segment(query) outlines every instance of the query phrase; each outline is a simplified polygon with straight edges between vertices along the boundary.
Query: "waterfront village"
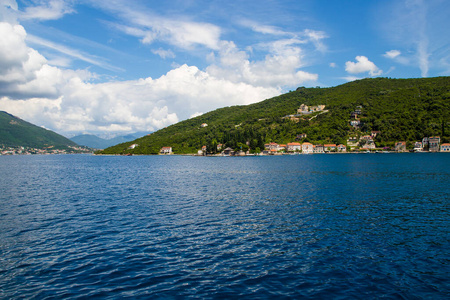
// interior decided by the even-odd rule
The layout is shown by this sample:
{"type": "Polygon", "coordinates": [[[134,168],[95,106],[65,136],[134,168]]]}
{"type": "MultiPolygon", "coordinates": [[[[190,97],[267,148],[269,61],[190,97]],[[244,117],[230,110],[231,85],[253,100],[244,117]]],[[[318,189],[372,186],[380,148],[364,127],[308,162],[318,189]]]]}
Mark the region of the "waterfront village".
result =
{"type": "MultiPolygon", "coordinates": [[[[260,155],[278,155],[301,154],[337,153],[377,153],[400,152],[445,152],[450,153],[450,143],[446,143],[440,144],[440,137],[425,137],[421,141],[415,142],[413,149],[407,149],[405,141],[400,141],[395,144],[395,149],[380,148],[376,148],[373,138],[377,133],[373,131],[372,135],[364,136],[358,140],[353,137],[348,139],[347,146],[342,144],[312,144],[308,142],[303,143],[293,142],[286,144],[269,143],[265,144],[265,148],[261,153],[251,154],[250,151],[242,151],[233,149],[229,147],[224,149],[222,144],[217,144],[217,150],[222,152],[213,156],[237,156],[260,155]]],[[[160,154],[164,155],[173,154],[172,147],[161,147],[160,154]]],[[[196,155],[203,156],[207,156],[207,147],[203,146],[196,155]]],[[[298,135],[306,138],[306,135],[298,135]]],[[[137,143],[131,146],[136,147],[137,143]]]]}
{"type": "Polygon", "coordinates": [[[82,146],[67,146],[66,148],[62,149],[55,148],[54,146],[44,147],[46,148],[41,149],[29,147],[24,147],[20,146],[16,147],[8,147],[0,145],[0,155],[31,155],[38,154],[42,155],[55,154],[63,154],[88,153],[92,153],[92,149],[82,146]]]}
{"type": "MultiPolygon", "coordinates": [[[[450,153],[450,143],[441,143],[440,136],[424,137],[419,141],[415,141],[412,148],[407,148],[407,141],[397,141],[393,149],[386,147],[382,148],[378,148],[374,141],[375,137],[382,132],[376,131],[372,131],[364,135],[355,135],[348,138],[346,145],[342,144],[314,144],[307,142],[300,143],[300,141],[307,138],[307,133],[298,134],[295,139],[296,141],[285,144],[280,144],[273,142],[265,144],[263,152],[257,153],[251,153],[250,150],[244,151],[228,147],[224,149],[222,144],[217,145],[218,154],[214,154],[214,156],[236,156],[259,155],[307,154],[332,153],[377,153],[400,152],[446,152],[450,153]]],[[[298,122],[300,117],[318,112],[319,114],[314,115],[310,120],[316,117],[320,114],[329,112],[325,109],[325,105],[309,106],[302,104],[296,114],[284,116],[283,119],[287,118],[294,122],[298,122]]],[[[360,129],[363,125],[359,117],[362,113],[362,106],[357,106],[355,110],[350,114],[349,124],[356,130],[360,129]]],[[[167,146],[160,149],[160,154],[164,155],[173,154],[172,147],[167,146]]],[[[207,147],[204,146],[194,155],[203,156],[209,155],[207,147]]],[[[208,126],[206,123],[202,123],[199,128],[204,128],[208,126]]],[[[132,144],[129,148],[134,149],[139,144],[132,144]]]]}

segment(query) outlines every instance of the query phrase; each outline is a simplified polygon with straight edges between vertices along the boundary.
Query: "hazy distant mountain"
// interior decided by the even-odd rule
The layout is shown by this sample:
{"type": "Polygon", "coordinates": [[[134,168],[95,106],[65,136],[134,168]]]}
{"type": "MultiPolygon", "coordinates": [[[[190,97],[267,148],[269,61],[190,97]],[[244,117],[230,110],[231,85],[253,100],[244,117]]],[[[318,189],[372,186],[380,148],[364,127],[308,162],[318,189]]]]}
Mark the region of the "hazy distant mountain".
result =
{"type": "Polygon", "coordinates": [[[37,148],[41,149],[45,147],[54,146],[76,146],[76,143],[54,132],[32,124],[0,110],[0,144],[9,147],[16,147],[20,146],[37,148]]]}
{"type": "Polygon", "coordinates": [[[95,135],[87,134],[79,135],[71,138],[72,141],[80,145],[98,149],[103,149],[122,143],[126,142],[131,141],[146,134],[142,133],[134,133],[136,134],[131,134],[123,136],[119,136],[111,139],[104,139],[99,137],[95,135]]]}

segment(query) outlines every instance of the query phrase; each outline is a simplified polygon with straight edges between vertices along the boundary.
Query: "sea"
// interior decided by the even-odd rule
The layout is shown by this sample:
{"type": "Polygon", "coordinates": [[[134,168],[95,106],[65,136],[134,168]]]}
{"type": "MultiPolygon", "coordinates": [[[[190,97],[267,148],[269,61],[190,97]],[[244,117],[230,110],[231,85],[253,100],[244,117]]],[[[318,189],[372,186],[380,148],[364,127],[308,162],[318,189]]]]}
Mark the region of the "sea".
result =
{"type": "Polygon", "coordinates": [[[331,299],[450,299],[450,154],[443,153],[333,154],[237,157],[59,155],[0,156],[0,299],[331,299]]]}

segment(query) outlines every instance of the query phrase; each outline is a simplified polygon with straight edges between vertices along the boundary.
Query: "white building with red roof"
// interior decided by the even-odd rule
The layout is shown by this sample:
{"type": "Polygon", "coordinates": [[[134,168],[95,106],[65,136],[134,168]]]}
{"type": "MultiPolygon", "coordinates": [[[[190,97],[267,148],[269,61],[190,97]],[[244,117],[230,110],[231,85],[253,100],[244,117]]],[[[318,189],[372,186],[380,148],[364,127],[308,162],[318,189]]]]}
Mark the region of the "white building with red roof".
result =
{"type": "Polygon", "coordinates": [[[313,146],[314,145],[308,142],[306,142],[302,144],[302,153],[305,154],[309,154],[313,153],[314,149],[313,146]]]}

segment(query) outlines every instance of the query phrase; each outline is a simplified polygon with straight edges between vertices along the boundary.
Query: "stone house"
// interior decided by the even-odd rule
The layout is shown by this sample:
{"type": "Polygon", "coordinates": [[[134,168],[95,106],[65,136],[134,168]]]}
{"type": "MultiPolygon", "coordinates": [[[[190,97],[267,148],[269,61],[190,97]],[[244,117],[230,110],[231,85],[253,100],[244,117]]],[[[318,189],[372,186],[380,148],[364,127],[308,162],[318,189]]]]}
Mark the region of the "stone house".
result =
{"type": "Polygon", "coordinates": [[[297,141],[307,137],[307,134],[305,133],[301,133],[303,134],[298,134],[295,139],[297,141]]]}
{"type": "Polygon", "coordinates": [[[440,141],[440,137],[438,136],[436,137],[429,137],[428,141],[429,145],[429,151],[432,152],[438,152],[439,150],[440,141]]]}
{"type": "Polygon", "coordinates": [[[406,152],[406,142],[404,141],[400,141],[395,144],[395,151],[400,152],[406,152]]]}
{"type": "Polygon", "coordinates": [[[324,153],[324,146],[320,144],[316,145],[314,145],[313,149],[313,153],[324,153]]]}
{"type": "Polygon", "coordinates": [[[304,104],[302,104],[301,106],[300,104],[300,108],[296,111],[299,113],[307,113],[309,110],[308,106],[304,104]]]}

